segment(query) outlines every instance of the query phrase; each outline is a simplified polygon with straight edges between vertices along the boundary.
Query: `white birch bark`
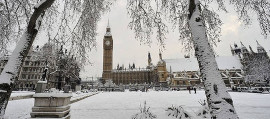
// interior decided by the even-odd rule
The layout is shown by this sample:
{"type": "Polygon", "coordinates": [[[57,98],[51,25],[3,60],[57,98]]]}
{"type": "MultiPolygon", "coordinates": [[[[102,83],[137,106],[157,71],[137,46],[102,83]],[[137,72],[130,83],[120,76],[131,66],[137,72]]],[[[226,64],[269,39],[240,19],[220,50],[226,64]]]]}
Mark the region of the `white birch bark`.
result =
{"type": "MultiPolygon", "coordinates": [[[[223,81],[220,73],[219,72],[218,68],[212,48],[209,43],[206,34],[206,30],[202,19],[201,16],[199,1],[195,0],[196,7],[195,8],[189,20],[189,23],[192,34],[194,48],[195,50],[195,54],[197,58],[199,66],[203,81],[204,81],[205,92],[212,117],[212,119],[238,119],[238,117],[234,108],[232,99],[228,92],[227,91],[224,81],[223,81]]],[[[195,1],[191,0],[189,1],[193,2],[195,1]]]]}

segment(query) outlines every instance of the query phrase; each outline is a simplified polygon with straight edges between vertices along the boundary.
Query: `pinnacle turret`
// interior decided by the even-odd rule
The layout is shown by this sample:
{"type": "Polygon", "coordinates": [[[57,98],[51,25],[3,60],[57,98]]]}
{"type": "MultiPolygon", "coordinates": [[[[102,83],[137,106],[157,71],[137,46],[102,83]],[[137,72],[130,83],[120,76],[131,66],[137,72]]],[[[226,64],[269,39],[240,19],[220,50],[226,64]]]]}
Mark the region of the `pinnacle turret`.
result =
{"type": "Polygon", "coordinates": [[[254,52],[251,46],[249,45],[250,52],[253,53],[254,53],[254,52]]]}
{"type": "Polygon", "coordinates": [[[236,55],[235,54],[234,48],[232,48],[231,44],[230,47],[232,55],[236,55]]]}
{"type": "Polygon", "coordinates": [[[151,64],[151,60],[152,61],[150,52],[148,52],[148,66],[152,65],[151,64]]]}
{"type": "Polygon", "coordinates": [[[111,29],[109,24],[109,20],[108,19],[107,29],[106,27],[106,32],[105,36],[112,36],[111,33],[111,29]]]}
{"type": "Polygon", "coordinates": [[[256,39],[257,45],[257,52],[260,53],[264,53],[265,51],[265,49],[261,46],[257,40],[256,39]]]}
{"type": "Polygon", "coordinates": [[[162,57],[161,51],[159,49],[159,56],[160,60],[163,60],[162,57]]]}
{"type": "Polygon", "coordinates": [[[240,40],[242,52],[244,53],[248,53],[248,49],[244,46],[242,42],[240,40]]]}

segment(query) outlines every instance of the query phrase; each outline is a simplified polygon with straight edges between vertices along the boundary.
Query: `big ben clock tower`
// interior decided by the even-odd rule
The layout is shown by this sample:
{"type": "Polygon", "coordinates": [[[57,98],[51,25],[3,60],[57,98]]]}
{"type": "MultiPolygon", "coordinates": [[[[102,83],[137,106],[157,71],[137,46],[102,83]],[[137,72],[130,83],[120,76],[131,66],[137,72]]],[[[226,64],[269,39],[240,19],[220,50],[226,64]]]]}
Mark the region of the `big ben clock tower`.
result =
{"type": "Polygon", "coordinates": [[[106,34],[104,35],[103,44],[103,68],[102,79],[108,80],[106,79],[111,79],[112,64],[113,62],[113,41],[111,33],[111,29],[110,28],[109,23],[108,21],[108,25],[106,29],[106,34]]]}

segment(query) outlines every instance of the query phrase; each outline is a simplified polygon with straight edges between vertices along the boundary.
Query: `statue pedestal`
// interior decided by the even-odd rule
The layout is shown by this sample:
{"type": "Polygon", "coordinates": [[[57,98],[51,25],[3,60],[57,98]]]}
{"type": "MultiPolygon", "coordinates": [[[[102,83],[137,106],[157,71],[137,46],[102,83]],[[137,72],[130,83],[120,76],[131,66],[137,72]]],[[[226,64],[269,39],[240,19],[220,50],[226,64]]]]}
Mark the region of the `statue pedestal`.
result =
{"type": "Polygon", "coordinates": [[[70,119],[70,113],[69,115],[70,109],[70,99],[72,96],[72,94],[70,93],[36,93],[36,94],[32,96],[35,98],[34,107],[33,106],[32,111],[30,114],[32,119],[33,118],[57,118],[66,119],[70,119]]]}
{"type": "Polygon", "coordinates": [[[47,81],[39,81],[38,80],[36,89],[35,93],[43,93],[45,90],[47,85],[47,81]]]}
{"type": "Polygon", "coordinates": [[[81,91],[81,85],[76,85],[75,88],[75,93],[77,91],[81,91]]]}
{"type": "Polygon", "coordinates": [[[64,88],[64,93],[69,93],[69,92],[71,88],[71,86],[69,85],[65,85],[64,88]]]}

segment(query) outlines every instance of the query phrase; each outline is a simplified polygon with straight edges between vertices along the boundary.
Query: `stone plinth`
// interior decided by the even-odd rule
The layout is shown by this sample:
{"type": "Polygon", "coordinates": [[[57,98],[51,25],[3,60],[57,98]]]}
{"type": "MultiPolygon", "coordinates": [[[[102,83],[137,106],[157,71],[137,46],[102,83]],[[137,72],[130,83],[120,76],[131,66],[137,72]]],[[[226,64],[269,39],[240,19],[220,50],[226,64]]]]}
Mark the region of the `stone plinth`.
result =
{"type": "Polygon", "coordinates": [[[33,118],[56,118],[69,119],[70,117],[70,113],[69,115],[70,109],[70,99],[72,95],[71,93],[37,93],[34,95],[33,96],[35,99],[34,108],[33,106],[32,111],[30,114],[32,119],[33,118]]]}
{"type": "Polygon", "coordinates": [[[75,93],[77,91],[81,91],[81,85],[76,85],[75,88],[75,93]]]}
{"type": "Polygon", "coordinates": [[[47,81],[38,81],[37,84],[36,91],[34,92],[39,93],[43,93],[45,90],[47,85],[47,81]]]}
{"type": "Polygon", "coordinates": [[[65,85],[64,88],[64,93],[69,93],[69,92],[71,88],[71,86],[69,85],[65,85]]]}

